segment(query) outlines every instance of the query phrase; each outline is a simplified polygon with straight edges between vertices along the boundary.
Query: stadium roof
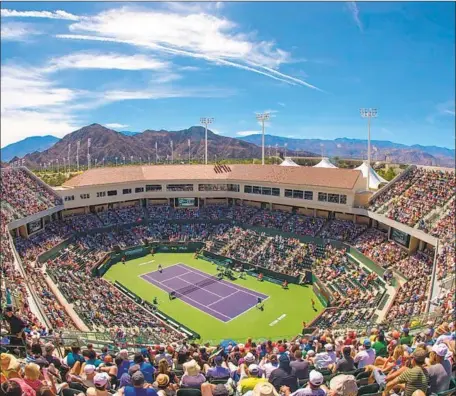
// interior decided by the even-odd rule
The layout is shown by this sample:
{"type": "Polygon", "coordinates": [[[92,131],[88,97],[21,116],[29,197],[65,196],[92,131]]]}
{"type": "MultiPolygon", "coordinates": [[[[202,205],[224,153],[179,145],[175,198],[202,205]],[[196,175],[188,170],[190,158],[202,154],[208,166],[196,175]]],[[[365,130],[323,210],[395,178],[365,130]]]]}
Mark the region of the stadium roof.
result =
{"type": "Polygon", "coordinates": [[[379,185],[383,183],[388,183],[388,181],[381,177],[372,167],[368,165],[366,161],[362,161],[364,162],[354,170],[359,170],[361,171],[364,178],[367,178],[367,174],[369,173],[369,188],[374,189],[378,189],[379,185]]]}
{"type": "Polygon", "coordinates": [[[94,168],[74,177],[63,184],[64,187],[87,187],[130,182],[156,182],[193,180],[211,182],[228,182],[239,181],[255,183],[277,183],[295,185],[302,185],[350,189],[354,188],[358,179],[362,177],[361,172],[357,170],[304,167],[283,167],[276,165],[247,165],[236,164],[232,165],[154,165],[94,168]]]}

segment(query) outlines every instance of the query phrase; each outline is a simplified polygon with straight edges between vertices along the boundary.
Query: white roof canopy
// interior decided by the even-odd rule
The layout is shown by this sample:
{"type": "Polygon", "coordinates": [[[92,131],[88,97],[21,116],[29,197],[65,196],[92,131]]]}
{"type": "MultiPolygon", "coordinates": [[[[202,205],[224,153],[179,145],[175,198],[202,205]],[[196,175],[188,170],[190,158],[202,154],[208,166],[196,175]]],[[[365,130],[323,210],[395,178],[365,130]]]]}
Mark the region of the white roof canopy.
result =
{"type": "Polygon", "coordinates": [[[317,164],[313,166],[315,167],[330,168],[336,168],[338,167],[331,163],[327,157],[323,157],[321,161],[317,164]]]}
{"type": "Polygon", "coordinates": [[[295,167],[300,166],[294,162],[290,157],[285,157],[284,161],[279,165],[282,166],[293,166],[295,167]]]}
{"type": "Polygon", "coordinates": [[[382,183],[388,183],[388,181],[381,177],[372,167],[367,164],[367,161],[364,161],[363,164],[354,169],[358,170],[362,170],[361,171],[364,178],[367,178],[368,172],[369,174],[369,188],[374,189],[378,189],[379,185],[382,183]]]}

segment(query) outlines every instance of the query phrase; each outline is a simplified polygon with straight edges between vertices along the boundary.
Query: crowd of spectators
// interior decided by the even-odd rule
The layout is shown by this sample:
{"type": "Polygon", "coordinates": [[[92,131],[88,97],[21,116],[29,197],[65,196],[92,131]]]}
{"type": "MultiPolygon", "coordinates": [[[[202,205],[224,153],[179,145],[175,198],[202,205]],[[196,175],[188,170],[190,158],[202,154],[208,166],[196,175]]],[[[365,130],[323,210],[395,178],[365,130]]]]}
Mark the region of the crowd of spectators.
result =
{"type": "Polygon", "coordinates": [[[331,220],[326,226],[320,234],[321,237],[343,241],[350,241],[354,240],[357,236],[366,231],[367,225],[357,224],[352,221],[344,220],[331,220]]]}
{"type": "Polygon", "coordinates": [[[105,348],[98,350],[90,343],[81,348],[78,343],[64,349],[64,358],[59,357],[58,350],[53,343],[34,338],[27,342],[27,359],[18,358],[12,350],[1,355],[2,395],[52,396],[56,395],[101,396],[115,395],[174,396],[181,394],[208,396],[291,396],[356,396],[381,393],[385,396],[394,395],[419,396],[447,391],[455,387],[452,377],[455,370],[456,354],[453,321],[438,324],[430,323],[423,333],[412,336],[407,325],[398,330],[372,327],[368,332],[338,331],[317,328],[312,334],[274,341],[270,340],[258,342],[250,338],[244,343],[231,341],[221,344],[200,344],[170,339],[157,345],[147,345],[133,350],[105,348]]]}
{"type": "Polygon", "coordinates": [[[31,176],[27,170],[20,168],[1,168],[2,190],[2,200],[6,201],[16,213],[17,217],[24,217],[32,215],[38,212],[46,210],[54,206],[62,204],[62,200],[48,187],[43,183],[37,179],[31,176]]]}

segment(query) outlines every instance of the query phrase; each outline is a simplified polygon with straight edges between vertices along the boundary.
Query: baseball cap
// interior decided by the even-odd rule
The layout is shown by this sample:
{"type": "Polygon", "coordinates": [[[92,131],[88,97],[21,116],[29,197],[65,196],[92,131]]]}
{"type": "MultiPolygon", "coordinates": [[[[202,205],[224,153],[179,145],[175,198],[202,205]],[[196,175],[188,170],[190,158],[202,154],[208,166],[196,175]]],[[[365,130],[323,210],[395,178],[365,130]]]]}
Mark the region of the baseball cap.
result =
{"type": "Polygon", "coordinates": [[[279,362],[290,362],[290,358],[289,358],[288,354],[284,353],[282,354],[281,354],[279,358],[279,362]]]}
{"type": "Polygon", "coordinates": [[[248,352],[244,358],[245,362],[248,363],[253,363],[255,360],[255,358],[253,354],[249,352],[249,354],[248,352]]]}
{"type": "Polygon", "coordinates": [[[336,392],[336,396],[357,396],[358,388],[355,377],[352,375],[346,375],[342,374],[336,376],[331,379],[330,384],[330,390],[336,392]]]}
{"type": "Polygon", "coordinates": [[[223,360],[222,356],[218,355],[214,358],[214,362],[217,364],[221,364],[223,361],[223,360]]]}
{"type": "Polygon", "coordinates": [[[325,344],[325,350],[328,351],[332,351],[333,349],[333,345],[329,343],[325,344]]]}
{"type": "Polygon", "coordinates": [[[136,372],[140,370],[140,366],[137,364],[130,366],[128,370],[128,374],[131,376],[136,372]]]}
{"type": "Polygon", "coordinates": [[[309,382],[313,385],[318,386],[322,384],[324,380],[323,374],[315,370],[312,370],[309,375],[309,382]]]}
{"type": "Polygon", "coordinates": [[[94,378],[93,381],[93,382],[96,386],[103,387],[107,384],[110,378],[108,374],[103,372],[104,373],[97,373],[94,378]]]}
{"type": "Polygon", "coordinates": [[[446,344],[442,343],[438,344],[433,345],[432,350],[433,351],[439,356],[441,357],[445,357],[448,353],[448,348],[446,344]]]}
{"type": "Polygon", "coordinates": [[[96,367],[94,365],[88,364],[89,365],[85,365],[84,369],[84,373],[87,374],[91,374],[95,372],[96,367]]]}
{"type": "Polygon", "coordinates": [[[363,343],[364,346],[366,347],[370,347],[371,345],[371,341],[369,339],[365,339],[363,343]]]}
{"type": "Polygon", "coordinates": [[[133,385],[139,386],[143,384],[145,381],[145,379],[143,373],[140,371],[136,371],[131,377],[131,381],[133,385]]]}
{"type": "Polygon", "coordinates": [[[308,356],[310,357],[315,356],[315,351],[313,350],[309,350],[307,353],[308,356]]]}
{"type": "Polygon", "coordinates": [[[250,364],[248,367],[249,372],[253,374],[257,374],[259,373],[259,369],[258,365],[254,364],[250,364]]]}

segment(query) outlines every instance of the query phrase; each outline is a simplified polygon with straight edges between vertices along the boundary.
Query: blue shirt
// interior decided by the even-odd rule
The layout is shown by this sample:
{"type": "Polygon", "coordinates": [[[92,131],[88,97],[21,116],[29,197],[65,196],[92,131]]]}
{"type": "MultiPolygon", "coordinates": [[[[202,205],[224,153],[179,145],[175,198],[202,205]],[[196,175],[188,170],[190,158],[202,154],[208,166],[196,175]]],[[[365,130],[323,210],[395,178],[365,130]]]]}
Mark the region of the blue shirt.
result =
{"type": "Polygon", "coordinates": [[[101,360],[97,359],[90,359],[86,361],[86,364],[95,365],[93,366],[98,367],[102,362],[101,360]]]}
{"type": "MultiPolygon", "coordinates": [[[[154,374],[155,370],[154,366],[147,362],[143,362],[138,366],[140,366],[140,370],[143,374],[146,382],[151,383],[155,382],[154,381],[154,374]]],[[[136,365],[135,364],[135,363],[131,361],[130,366],[136,365]]],[[[118,377],[119,379],[119,375],[118,373],[118,377]]],[[[128,373],[128,368],[127,371],[128,373]]]]}
{"type": "Polygon", "coordinates": [[[125,396],[158,396],[157,392],[152,388],[143,388],[135,387],[130,385],[126,385],[128,386],[125,386],[124,391],[125,396]]]}
{"type": "Polygon", "coordinates": [[[77,361],[81,362],[81,364],[85,362],[84,358],[81,355],[70,352],[67,356],[67,364],[71,369],[77,361]]]}

